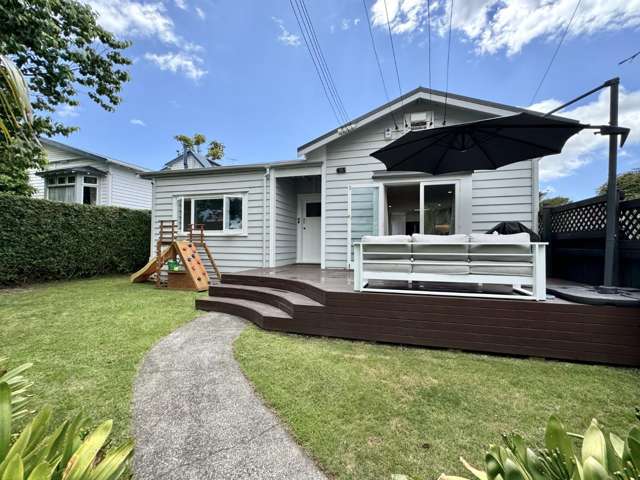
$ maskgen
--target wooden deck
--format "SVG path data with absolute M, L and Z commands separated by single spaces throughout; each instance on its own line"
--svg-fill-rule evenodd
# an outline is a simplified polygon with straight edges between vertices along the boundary
M 640 308 L 582 305 L 557 299 L 543 302 L 379 293 L 362 293 L 353 291 L 352 274 L 345 270 L 322 270 L 315 266 L 296 265 L 271 269 L 259 269 L 223 275 L 221 284 L 210 286 L 209 297 L 196 300 L 197 309 L 219 311 L 244 317 L 264 329 L 292 333 L 502 354 L 630 366 L 640 366 Z M 442 285 L 443 291 L 451 287 Z

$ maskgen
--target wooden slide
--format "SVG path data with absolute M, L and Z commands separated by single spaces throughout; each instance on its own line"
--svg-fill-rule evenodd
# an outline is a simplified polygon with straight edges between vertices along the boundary
M 136 272 L 130 276 L 130 281 L 133 283 L 139 283 L 147 281 L 149 277 L 155 273 L 156 267 L 157 257 L 153 257 L 146 265 Z M 164 263 L 175 256 L 174 245 L 172 244 L 168 247 L 161 253 L 162 257 L 162 263 Z
M 174 271 L 168 271 L 168 280 L 167 287 L 172 288 L 206 291 L 209 285 L 209 281 L 208 274 L 194 243 L 187 241 L 173 241 L 161 254 L 161 260 L 163 265 L 169 260 L 180 256 L 181 269 Z M 131 283 L 138 283 L 146 281 L 152 275 L 156 273 L 157 265 L 157 257 L 153 257 L 145 266 L 130 277 Z

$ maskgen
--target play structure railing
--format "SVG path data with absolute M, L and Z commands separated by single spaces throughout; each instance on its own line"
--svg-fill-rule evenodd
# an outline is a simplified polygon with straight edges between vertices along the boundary
M 545 251 L 547 244 L 542 242 L 510 243 L 461 242 L 442 244 L 433 244 L 413 242 L 355 242 L 354 247 L 354 289 L 358 291 L 436 295 L 526 299 L 542 301 L 546 299 L 546 280 Z M 454 284 L 469 284 L 510 286 L 511 293 L 473 292 L 456 290 Z M 429 290 L 429 285 L 419 289 L 413 288 L 412 282 L 430 282 L 451 285 L 443 290 L 441 285 L 437 290 Z M 398 281 L 407 282 L 407 288 L 393 288 L 390 283 L 385 286 L 384 281 Z M 520 249 L 523 253 L 513 253 L 513 247 Z M 384 282 L 376 286 L 375 281 Z

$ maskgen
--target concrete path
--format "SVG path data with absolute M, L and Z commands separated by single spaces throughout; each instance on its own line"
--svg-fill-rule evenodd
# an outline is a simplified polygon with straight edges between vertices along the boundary
M 273 413 L 262 404 L 241 372 L 233 356 L 232 343 L 246 325 L 243 320 L 226 314 L 212 313 L 198 318 L 162 340 L 146 355 L 134 386 L 133 413 L 134 436 L 136 440 L 134 471 L 136 480 L 193 479 L 327 479 L 283 428 Z

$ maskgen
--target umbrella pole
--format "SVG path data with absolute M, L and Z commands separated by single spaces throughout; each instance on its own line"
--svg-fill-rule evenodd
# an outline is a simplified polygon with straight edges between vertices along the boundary
M 609 154 L 607 196 L 606 237 L 605 250 L 604 287 L 614 287 L 616 283 L 615 275 L 617 242 L 618 232 L 617 217 L 618 203 L 617 180 L 617 135 L 613 134 L 609 136 Z M 609 124 L 613 127 L 618 127 L 618 121 L 619 79 L 616 78 L 609 82 L 610 90 L 610 119 Z

